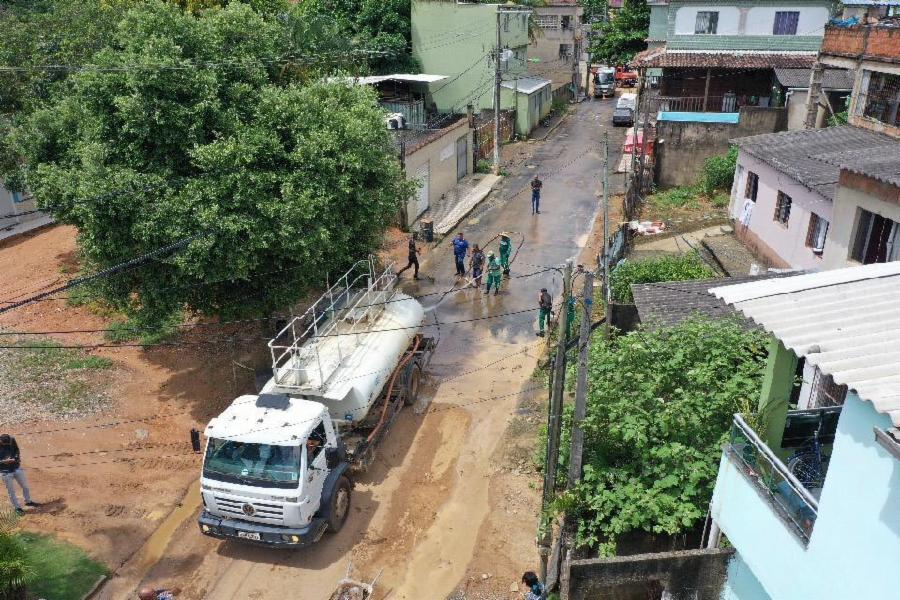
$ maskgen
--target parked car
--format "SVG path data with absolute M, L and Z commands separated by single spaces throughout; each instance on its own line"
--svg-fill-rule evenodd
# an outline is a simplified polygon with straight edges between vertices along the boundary
M 633 93 L 624 93 L 619 96 L 616 104 L 616 108 L 629 108 L 633 110 L 636 110 L 637 95 Z
M 634 110 L 626 106 L 619 106 L 621 107 L 616 107 L 613 113 L 612 122 L 614 126 L 632 126 L 634 123 Z
M 601 68 L 594 76 L 594 97 L 597 98 L 613 96 L 616 88 L 615 73 L 614 69 L 608 68 Z

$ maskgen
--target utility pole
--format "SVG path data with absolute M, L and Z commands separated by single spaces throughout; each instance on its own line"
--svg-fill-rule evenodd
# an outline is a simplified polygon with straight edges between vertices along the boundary
M 589 339 L 590 341 L 593 294 L 593 273 L 589 270 L 585 270 L 584 274 L 583 307 L 583 315 L 580 329 L 578 363 L 575 394 L 575 405 L 570 447 L 569 469 L 567 480 L 567 489 L 571 489 L 580 480 L 583 456 L 584 433 L 582 427 L 582 423 L 586 415 L 586 403 Z
M 565 369 L 568 322 L 568 302 L 571 291 L 573 264 L 572 259 L 567 259 L 563 279 L 563 292 L 558 323 L 558 345 L 553 365 L 552 382 L 548 428 L 548 442 L 542 494 L 542 514 L 555 495 L 555 484 L 558 466 L 565 377 Z M 550 553 L 551 533 L 549 525 L 539 540 L 539 552 L 541 559 L 541 581 L 546 581 L 548 557 Z
M 501 88 L 502 73 L 501 72 L 501 11 L 498 5 L 496 19 L 496 33 L 495 66 L 494 107 L 494 137 L 493 160 L 492 171 L 494 175 L 500 175 L 500 110 Z
M 610 310 L 611 290 L 610 286 L 609 227 L 609 195 L 608 191 L 609 183 L 609 147 L 608 132 L 604 132 L 604 149 L 603 194 L 602 198 L 604 214 L 603 227 L 604 244 L 603 249 L 603 281 L 604 303 L 604 332 L 606 339 L 610 339 Z

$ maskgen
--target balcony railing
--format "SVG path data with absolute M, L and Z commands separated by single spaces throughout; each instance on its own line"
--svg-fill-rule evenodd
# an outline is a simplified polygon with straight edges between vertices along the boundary
M 775 511 L 790 528 L 807 545 L 818 514 L 818 500 L 791 471 L 759 437 L 740 415 L 735 415 L 729 443 L 726 452 L 745 475 L 769 501 Z
M 734 106 L 723 106 L 723 96 L 708 96 L 704 104 L 704 96 L 686 97 L 661 96 L 654 99 L 656 103 L 655 111 L 670 112 L 737 112 L 737 107 L 736 103 L 730 103 Z M 732 110 L 723 110 L 728 107 Z

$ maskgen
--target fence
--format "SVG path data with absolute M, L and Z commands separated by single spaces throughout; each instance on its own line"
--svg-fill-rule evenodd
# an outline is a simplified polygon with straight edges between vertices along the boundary
M 474 132 L 474 158 L 476 162 L 479 160 L 490 159 L 493 151 L 494 125 L 493 117 L 476 125 Z M 511 140 L 514 132 L 515 110 L 508 110 L 506 111 L 501 111 L 500 124 L 500 134 L 502 142 L 507 142 Z
M 732 101 L 725 104 L 724 96 L 709 96 L 705 98 L 701 96 L 673 97 L 666 96 L 661 96 L 654 99 L 655 109 L 657 111 L 670 112 L 737 112 L 736 102 Z M 734 101 L 734 96 L 729 97 Z

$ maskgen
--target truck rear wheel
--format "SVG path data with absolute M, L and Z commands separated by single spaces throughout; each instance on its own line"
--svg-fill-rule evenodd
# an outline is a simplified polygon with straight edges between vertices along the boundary
M 335 533 L 341 529 L 349 513 L 351 494 L 351 485 L 349 480 L 346 476 L 341 476 L 331 497 L 328 521 L 328 531 Z
M 406 406 L 410 406 L 414 404 L 418 398 L 421 375 L 421 368 L 418 364 L 414 364 L 410 372 L 407 382 L 407 386 L 404 398 L 404 403 Z

